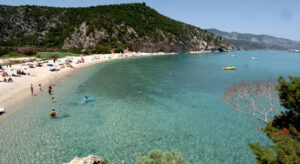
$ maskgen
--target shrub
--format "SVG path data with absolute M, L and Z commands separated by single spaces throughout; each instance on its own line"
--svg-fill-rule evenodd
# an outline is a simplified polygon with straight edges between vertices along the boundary
M 101 54 L 107 54 L 111 53 L 110 48 L 108 47 L 106 47 L 99 45 L 97 46 L 96 47 L 95 51 L 96 49 L 96 53 Z
M 87 48 L 86 51 L 85 49 L 83 53 L 86 54 L 90 54 L 90 52 Z
M 30 56 L 32 56 L 36 54 L 36 52 L 35 48 L 29 47 L 19 47 L 21 48 L 17 48 L 17 52 L 18 52 L 25 55 Z
M 41 55 L 40 54 L 36 54 L 36 58 L 41 58 Z
M 6 55 L 10 53 L 12 50 L 13 52 L 13 49 L 5 47 L 0 47 L 0 57 L 4 55 Z
M 136 164 L 190 164 L 190 162 L 184 160 L 181 153 L 177 151 L 165 152 L 160 151 L 162 150 L 153 150 L 148 153 L 148 156 L 137 157 L 136 162 Z
M 11 51 L 10 53 L 9 51 L 9 56 L 12 57 L 19 57 L 17 56 L 21 57 L 24 56 L 22 54 L 15 51 Z

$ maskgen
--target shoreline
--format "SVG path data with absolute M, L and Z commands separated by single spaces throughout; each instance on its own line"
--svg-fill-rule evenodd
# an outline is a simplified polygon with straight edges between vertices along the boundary
M 85 63 L 75 64 L 73 63 L 81 58 L 80 57 L 70 56 L 73 62 L 70 64 L 75 68 L 64 67 L 60 71 L 50 72 L 50 67 L 47 67 L 47 63 L 43 64 L 44 67 L 26 68 L 26 72 L 30 72 L 31 75 L 25 75 L 21 77 L 12 77 L 15 82 L 9 83 L 0 82 L 0 107 L 4 107 L 5 113 L 0 114 L 0 123 L 23 106 L 25 101 L 32 97 L 30 91 L 30 85 L 33 84 L 34 88 L 34 93 L 35 97 L 40 92 L 37 84 L 42 84 L 43 91 L 47 91 L 49 85 L 57 84 L 61 79 L 63 82 L 63 78 L 70 75 L 73 71 L 94 65 L 122 59 L 140 57 L 160 56 L 165 55 L 177 55 L 174 53 L 165 53 L 161 52 L 153 53 L 140 53 L 133 52 L 121 54 L 118 53 L 114 54 L 96 54 L 85 56 L 83 56 Z M 11 66 L 14 70 L 21 65 L 25 64 L 19 64 Z M 48 60 L 48 63 L 53 64 L 53 60 Z M 57 59 L 63 61 L 68 57 Z

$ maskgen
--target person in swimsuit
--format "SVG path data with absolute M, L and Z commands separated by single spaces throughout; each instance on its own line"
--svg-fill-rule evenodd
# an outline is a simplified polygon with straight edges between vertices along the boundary
M 53 96 L 51 99 L 52 103 L 55 103 L 55 98 Z
M 88 101 L 88 97 L 86 95 L 84 99 L 82 102 L 83 103 L 87 103 Z
M 55 117 L 56 117 L 57 113 L 55 110 L 56 109 L 52 109 L 51 113 L 50 111 L 50 116 Z
M 40 91 L 42 91 L 42 87 L 40 83 L 38 86 L 39 86 Z
M 31 95 L 33 95 L 34 89 L 33 88 L 33 84 L 31 84 L 31 89 L 30 87 L 31 93 Z
M 52 86 L 50 84 L 48 90 L 49 95 L 52 95 Z

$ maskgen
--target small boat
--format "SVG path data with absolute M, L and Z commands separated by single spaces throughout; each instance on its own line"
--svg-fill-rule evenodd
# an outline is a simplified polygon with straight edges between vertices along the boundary
M 235 70 L 235 67 L 223 67 L 223 70 Z
M 250 60 L 257 60 L 257 57 L 251 57 Z

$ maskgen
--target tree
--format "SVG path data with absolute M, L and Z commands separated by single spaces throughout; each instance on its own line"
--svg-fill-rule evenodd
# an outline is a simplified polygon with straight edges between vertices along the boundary
M 299 112 L 300 106 L 299 100 L 300 88 L 300 77 L 289 77 L 290 81 L 289 82 L 285 81 L 283 77 L 279 77 L 279 85 L 276 87 L 278 91 L 280 99 L 281 105 L 287 109 L 287 111 L 281 112 L 281 114 L 275 117 L 270 124 L 268 124 L 263 130 L 268 137 L 274 142 L 274 145 L 267 146 L 263 147 L 258 143 L 252 144 L 248 144 L 256 155 L 257 163 L 262 164 L 262 163 L 271 164 L 280 164 L 284 163 L 291 164 L 295 164 L 300 163 L 300 132 L 299 134 L 300 126 L 300 116 Z
M 272 119 L 275 114 L 278 114 L 279 99 L 278 98 L 277 92 L 275 88 L 275 82 L 271 81 L 255 81 L 251 82 L 247 81 L 243 81 L 238 83 L 234 83 L 231 87 L 230 86 L 222 96 L 225 103 L 231 105 L 234 112 L 240 112 L 246 114 L 246 116 L 262 121 L 269 124 L 270 119 Z
M 300 114 L 300 78 L 294 77 L 289 77 L 290 81 L 291 82 L 284 81 L 286 80 L 282 77 L 280 77 L 279 80 L 279 85 L 277 88 L 279 92 L 280 102 L 281 100 L 281 105 L 287 109 L 288 109 L 298 114 Z
M 167 152 L 163 152 L 160 150 L 153 150 L 148 153 L 148 156 L 137 157 L 136 162 L 136 164 L 190 164 L 190 162 L 184 160 L 181 153 L 176 151 Z

